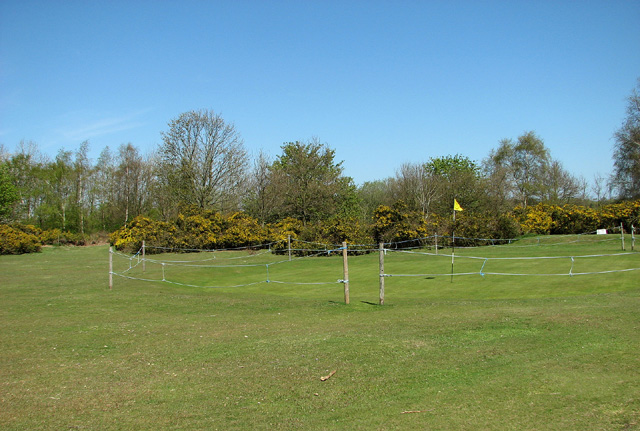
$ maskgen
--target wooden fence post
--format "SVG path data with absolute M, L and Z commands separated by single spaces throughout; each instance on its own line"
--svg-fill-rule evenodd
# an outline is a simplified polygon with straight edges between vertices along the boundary
M 348 264 L 348 260 L 347 253 L 348 253 L 346 240 L 342 243 L 343 261 L 343 273 L 344 281 L 343 279 L 344 286 L 344 290 L 345 304 L 349 305 L 350 301 L 349 292 L 349 279 Z
M 113 282 L 113 255 L 112 246 L 110 246 L 109 249 L 109 289 L 112 290 Z
M 291 237 L 289 234 L 288 237 L 287 241 L 288 247 L 288 260 L 291 261 Z
M 379 274 L 380 282 L 379 305 L 384 305 L 384 280 L 385 276 L 384 271 L 384 243 L 380 241 L 379 246 Z
M 620 226 L 621 236 L 622 250 L 625 251 L 624 233 L 624 230 L 622 222 L 621 222 Z

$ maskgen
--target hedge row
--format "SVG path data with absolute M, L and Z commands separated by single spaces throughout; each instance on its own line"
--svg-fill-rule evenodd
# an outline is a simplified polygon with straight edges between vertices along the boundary
M 325 244 L 339 245 L 343 241 L 353 244 L 397 243 L 412 246 L 419 243 L 411 240 L 439 235 L 448 237 L 454 229 L 451 217 L 425 216 L 407 210 L 402 201 L 390 206 L 380 206 L 375 212 L 371 224 L 365 224 L 354 218 L 337 218 L 305 225 L 298 220 L 288 218 L 274 224 L 262 224 L 242 211 L 225 216 L 213 211 L 192 211 L 180 215 L 172 222 L 156 221 L 140 215 L 126 226 L 111 234 L 110 241 L 118 250 L 136 252 L 145 240 L 148 254 L 169 249 L 218 249 L 255 246 L 271 243 L 274 250 L 286 251 L 287 236 L 294 240 L 293 249 L 303 249 L 300 254 L 315 249 L 323 249 Z M 515 208 L 513 212 L 494 217 L 465 212 L 458 212 L 455 226 L 456 244 L 465 245 L 483 244 L 476 238 L 499 239 L 514 238 L 524 233 L 545 234 L 571 234 L 592 232 L 600 228 L 612 229 L 623 225 L 628 232 L 632 225 L 636 227 L 640 224 L 640 200 L 604 206 L 598 209 L 572 205 L 561 206 L 540 204 L 523 208 Z M 39 251 L 42 244 L 62 244 L 84 245 L 86 240 L 82 235 L 54 230 L 43 231 L 31 225 L 0 225 L 0 254 L 16 254 Z
M 518 207 L 513 211 L 524 233 L 547 234 L 575 234 L 593 232 L 598 229 L 614 229 L 623 226 L 626 231 L 630 231 L 632 226 L 637 228 L 640 223 L 640 201 L 630 201 L 621 203 L 607 205 L 597 209 L 573 205 L 558 206 L 554 205 L 538 204 L 525 209 Z
M 85 237 L 80 234 L 69 232 L 64 232 L 58 229 L 48 230 L 42 230 L 32 225 L 16 224 L 0 224 L 0 255 L 5 254 L 21 254 L 41 251 L 41 245 L 85 245 Z

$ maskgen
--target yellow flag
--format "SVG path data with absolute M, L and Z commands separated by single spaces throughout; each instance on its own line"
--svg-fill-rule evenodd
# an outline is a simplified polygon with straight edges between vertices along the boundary
M 454 211 L 463 211 L 463 209 L 459 204 L 455 198 L 454 200 Z

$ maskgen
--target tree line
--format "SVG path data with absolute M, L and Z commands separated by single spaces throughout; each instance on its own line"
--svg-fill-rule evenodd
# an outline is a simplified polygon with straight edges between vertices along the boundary
M 43 155 L 33 142 L 21 142 L 13 153 L 0 146 L 0 221 L 33 225 L 42 230 L 55 229 L 86 235 L 96 232 L 112 232 L 128 224 L 140 214 L 157 221 L 175 221 L 180 214 L 214 212 L 226 215 L 242 212 L 264 226 L 288 219 L 297 220 L 305 230 L 335 220 L 348 220 L 374 229 L 384 210 L 389 217 L 410 214 L 415 223 L 430 223 L 449 216 L 454 197 L 464 206 L 466 215 L 477 215 L 495 221 L 517 208 L 521 210 L 540 204 L 560 206 L 570 204 L 594 207 L 615 201 L 640 199 L 640 82 L 628 100 L 627 115 L 620 129 L 615 132 L 614 171 L 609 178 L 596 178 L 590 191 L 585 179 L 574 176 L 552 157 L 542 138 L 531 130 L 517 137 L 504 139 L 480 162 L 460 154 L 431 157 L 425 162 L 409 162 L 397 168 L 395 176 L 358 185 L 344 173 L 343 162 L 335 160 L 335 150 L 316 138 L 282 143 L 280 154 L 272 158 L 262 152 L 251 158 L 236 127 L 211 110 L 185 112 L 170 121 L 166 130 L 161 132 L 162 142 L 152 153 L 144 154 L 132 143 L 120 145 L 117 149 L 104 148 L 95 162 L 88 158 L 89 142 L 83 142 L 76 151 L 61 150 L 53 159 Z

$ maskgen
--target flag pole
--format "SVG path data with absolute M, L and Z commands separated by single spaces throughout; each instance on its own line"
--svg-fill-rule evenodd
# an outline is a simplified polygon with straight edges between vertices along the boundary
M 452 239 L 451 268 L 451 278 L 450 282 L 452 283 L 453 281 L 454 267 L 455 244 L 455 218 L 456 214 L 455 205 L 454 203 L 453 216 L 452 235 Z

